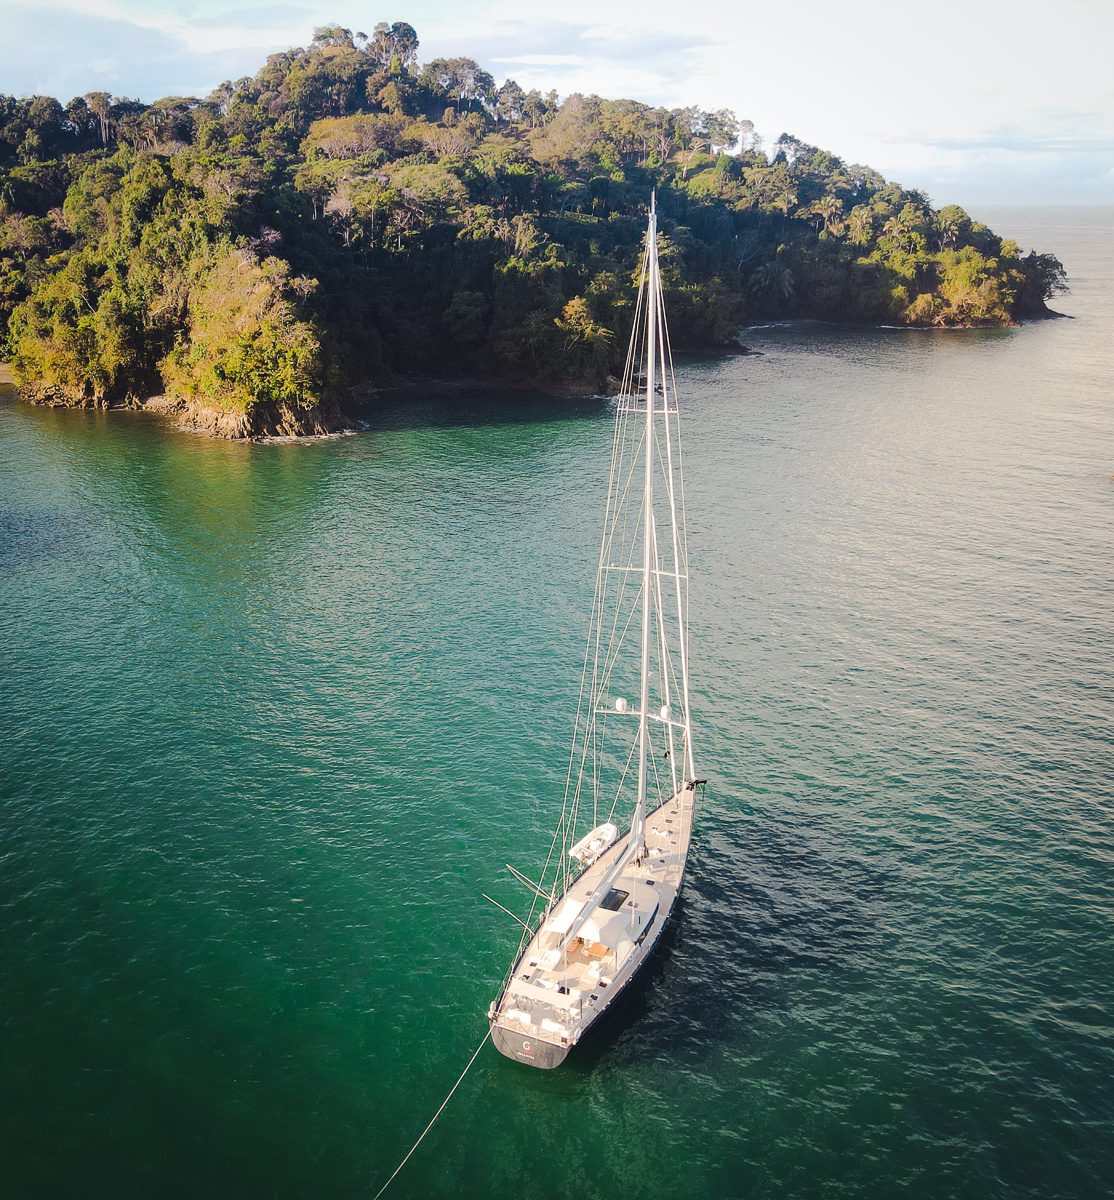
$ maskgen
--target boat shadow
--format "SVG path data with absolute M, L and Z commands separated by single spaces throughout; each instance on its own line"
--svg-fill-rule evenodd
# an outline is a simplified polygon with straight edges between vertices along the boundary
M 604 1061 L 619 1053 L 624 1060 L 642 1056 L 638 1051 L 640 1040 L 650 1056 L 658 1047 L 657 1036 L 647 1039 L 653 1045 L 646 1045 L 645 1035 L 659 1023 L 655 1017 L 660 1015 L 662 994 L 685 986 L 678 967 L 678 956 L 683 953 L 685 938 L 685 900 L 682 895 L 677 901 L 670 919 L 647 961 L 605 1013 L 591 1028 L 564 1064 L 567 1073 L 573 1075 L 592 1074 Z
M 546 424 L 612 416 L 613 398 L 605 396 L 570 396 L 541 392 L 475 387 L 439 390 L 435 385 L 427 389 L 412 388 L 382 391 L 371 400 L 351 406 L 351 412 L 368 431 L 397 431 Z
M 753 1029 L 793 1005 L 794 997 L 822 985 L 829 989 L 838 977 L 857 970 L 886 948 L 879 913 L 896 886 L 896 875 L 857 856 L 819 848 L 767 830 L 741 870 L 738 844 L 714 833 L 703 838 L 684 891 L 658 944 L 645 966 L 569 1057 L 561 1071 L 579 1079 L 601 1069 L 622 1068 L 664 1060 L 692 1066 L 720 1053 L 725 1044 L 739 1046 Z

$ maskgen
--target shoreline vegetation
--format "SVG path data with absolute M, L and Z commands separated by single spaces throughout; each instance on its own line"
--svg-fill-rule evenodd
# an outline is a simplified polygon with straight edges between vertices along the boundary
M 463 57 L 419 62 L 417 32 L 400 22 L 376 25 L 371 37 L 332 25 L 316 30 L 311 45 L 272 55 L 255 76 L 224 83 L 205 98 L 169 97 L 147 104 L 95 91 L 69 101 L 0 96 L 0 351 L 22 396 L 36 403 L 92 408 L 144 407 L 217 437 L 329 435 L 356 427 L 347 414 L 365 406 L 377 390 L 413 379 L 461 379 L 568 394 L 599 392 L 619 370 L 631 323 L 647 198 L 657 188 L 663 280 L 675 351 L 745 353 L 737 338 L 745 324 L 796 318 L 929 328 L 1001 327 L 1052 314 L 1045 302 L 1066 289 L 1063 267 L 1052 254 L 1022 251 L 952 204 L 936 210 L 928 198 L 784 133 L 766 148 L 750 123 L 727 110 L 654 108 L 634 101 L 527 91 Z

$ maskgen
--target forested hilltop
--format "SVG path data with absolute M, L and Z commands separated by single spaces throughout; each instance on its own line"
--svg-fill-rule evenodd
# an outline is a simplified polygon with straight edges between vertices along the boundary
M 1054 256 L 1021 252 L 953 204 L 936 211 L 925 196 L 784 134 L 765 150 L 750 123 L 727 111 L 655 108 L 633 101 L 525 92 L 512 79 L 501 84 L 467 57 L 420 62 L 412 26 L 379 24 L 370 37 L 337 27 L 318 29 L 310 46 L 273 55 L 255 77 L 224 83 L 205 99 L 171 97 L 147 104 L 94 92 L 70 101 L 0 96 L 0 349 L 28 396 L 55 404 L 108 405 L 162 395 L 197 423 L 227 434 L 329 430 L 359 389 L 395 374 L 448 371 L 510 381 L 602 383 L 625 350 L 648 194 L 658 189 L 663 279 L 675 347 L 724 347 L 744 320 L 798 315 L 943 326 L 1002 325 L 1045 312 L 1045 301 L 1063 287 L 1063 269 Z

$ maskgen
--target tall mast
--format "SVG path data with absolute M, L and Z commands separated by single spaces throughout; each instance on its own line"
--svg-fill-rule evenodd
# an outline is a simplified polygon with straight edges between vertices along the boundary
M 577 937 L 586 920 L 630 861 L 642 853 L 645 841 L 645 823 L 648 783 L 650 664 L 652 605 L 651 582 L 655 565 L 654 545 L 655 533 L 653 514 L 654 400 L 657 384 L 657 360 L 661 314 L 655 195 L 652 199 L 647 231 L 644 274 L 647 332 L 647 358 L 646 419 L 645 426 L 642 597 L 641 690 L 638 741 L 638 785 L 636 806 L 627 845 L 585 901 L 560 939 L 559 946 L 564 949 Z M 627 369 L 634 370 L 638 364 L 635 357 Z M 634 389 L 632 384 L 630 394 L 633 400 Z
M 647 786 L 650 652 L 652 617 L 651 577 L 654 539 L 653 500 L 654 409 L 656 392 L 657 343 L 659 311 L 656 218 L 656 191 L 652 196 L 647 235 L 648 276 L 647 297 L 647 350 L 643 528 L 641 676 L 637 800 L 635 814 L 632 824 L 631 841 L 639 844 L 635 854 L 640 853 L 644 835 Z

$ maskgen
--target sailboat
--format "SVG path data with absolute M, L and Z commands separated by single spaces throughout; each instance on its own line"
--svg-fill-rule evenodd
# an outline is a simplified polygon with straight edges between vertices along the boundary
M 677 396 L 660 278 L 656 200 L 651 201 L 630 345 L 616 408 L 608 494 L 594 599 L 562 811 L 539 878 L 507 867 L 532 897 L 513 964 L 488 1012 L 492 1041 L 505 1056 L 538 1068 L 555 1069 L 618 999 L 650 957 L 673 910 L 683 884 L 697 791 L 690 716 L 687 629 L 689 582 Z

